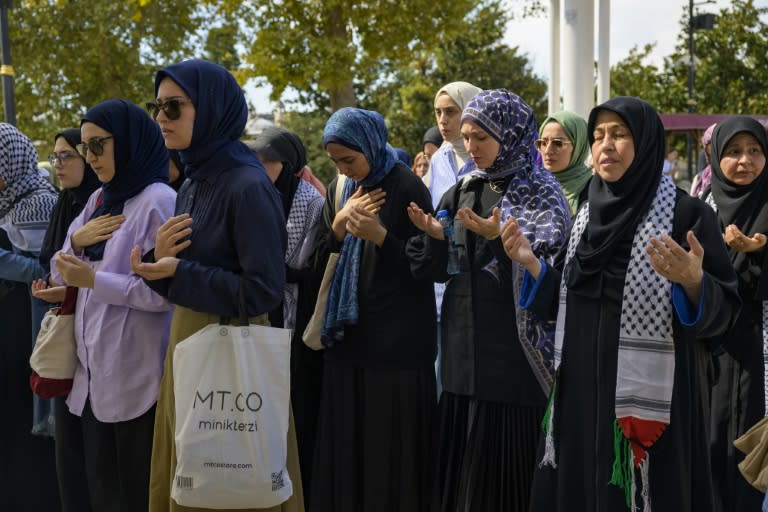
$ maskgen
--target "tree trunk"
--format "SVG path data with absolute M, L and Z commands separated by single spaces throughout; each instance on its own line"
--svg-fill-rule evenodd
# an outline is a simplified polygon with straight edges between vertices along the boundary
M 344 107 L 354 107 L 357 105 L 356 98 L 353 87 L 353 82 L 351 78 L 340 85 L 340 86 L 329 91 L 330 95 L 330 104 L 332 112 L 334 112 Z
M 353 107 L 357 104 L 353 86 L 353 78 L 350 69 L 354 59 L 354 50 L 351 55 L 344 55 L 343 60 L 349 62 L 337 62 L 331 65 L 337 65 L 339 70 L 332 80 L 328 88 L 331 110 L 334 112 L 344 107 Z M 332 40 L 331 44 L 339 48 L 347 48 L 348 52 L 351 44 L 351 36 L 348 30 L 346 18 L 340 5 L 336 4 L 326 12 L 325 19 L 328 34 Z M 350 78 L 344 79 L 345 73 Z

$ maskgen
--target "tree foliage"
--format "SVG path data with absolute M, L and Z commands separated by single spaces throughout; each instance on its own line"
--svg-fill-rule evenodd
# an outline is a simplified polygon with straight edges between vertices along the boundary
M 765 85 L 768 81 L 768 25 L 765 21 L 768 8 L 756 6 L 754 0 L 733 0 L 730 6 L 724 8 L 718 13 L 714 27 L 710 30 L 698 30 L 694 32 L 695 53 L 694 112 L 706 114 L 727 113 L 731 114 L 744 113 L 760 114 L 768 113 L 768 89 Z M 656 106 L 660 112 L 687 112 L 688 70 L 689 55 L 688 46 L 688 17 L 685 11 L 680 22 L 681 29 L 675 53 L 665 57 L 662 69 L 642 63 L 649 57 L 652 47 L 647 46 L 641 50 L 634 48 L 626 59 L 612 68 L 611 87 L 613 94 L 641 96 Z
M 336 168 L 332 161 L 327 157 L 322 144 L 322 134 L 329 115 L 324 109 L 317 109 L 310 112 L 287 112 L 282 119 L 283 126 L 295 132 L 302 140 L 307 148 L 308 164 L 318 178 L 327 184 L 336 176 Z
M 413 155 L 421 149 L 421 140 L 426 129 L 435 124 L 433 110 L 434 94 L 445 84 L 459 80 L 468 81 L 483 89 L 506 88 L 520 96 L 531 105 L 540 121 L 547 115 L 546 82 L 534 74 L 527 56 L 519 53 L 518 48 L 511 48 L 502 42 L 509 17 L 502 2 L 487 0 L 478 3 L 477 7 L 462 21 L 462 28 L 459 34 L 442 42 L 431 52 L 422 52 L 407 64 L 396 69 L 391 79 L 377 83 L 373 77 L 365 82 L 375 84 L 367 89 L 361 87 L 358 93 L 362 105 L 382 112 L 387 119 L 392 144 L 405 148 Z M 386 69 L 373 69 L 373 73 L 383 76 L 387 76 Z
M 513 11 L 523 16 L 542 11 L 537 0 L 458 0 L 438 6 L 428 0 L 352 2 L 341 0 L 164 0 L 126 0 L 119 2 L 78 2 L 70 0 L 20 0 L 10 12 L 9 22 L 15 81 L 17 124 L 26 133 L 50 147 L 52 135 L 62 127 L 76 126 L 87 108 L 105 99 L 119 97 L 141 104 L 152 97 L 152 77 L 158 68 L 185 58 L 200 57 L 215 61 L 232 70 L 241 83 L 254 77 L 272 86 L 275 100 L 287 89 L 297 92 L 305 105 L 318 111 L 286 115 L 286 124 L 306 138 L 314 168 L 331 176 L 333 169 L 324 155 L 319 138 L 329 111 L 344 104 L 358 104 L 380 111 L 387 117 L 393 142 L 415 152 L 427 127 L 433 124 L 432 101 L 435 91 L 444 83 L 464 79 L 485 88 L 506 86 L 530 102 L 540 116 L 544 114 L 545 84 L 531 72 L 527 57 L 501 43 L 507 18 Z
M 57 0 L 27 1 L 16 2 L 9 14 L 11 51 L 15 74 L 15 95 L 18 127 L 33 139 L 52 145 L 51 137 L 61 128 L 79 125 L 79 119 L 90 106 L 108 98 L 122 98 L 141 104 L 153 96 L 153 77 L 156 70 L 165 65 L 194 55 L 203 44 L 200 28 L 205 26 L 206 19 L 196 2 L 135 0 L 92 2 Z
M 324 107 L 324 100 L 329 102 L 332 110 L 356 104 L 354 84 L 359 83 L 368 70 L 384 65 L 393 66 L 410 61 L 414 54 L 431 50 L 440 40 L 456 35 L 463 19 L 476 3 L 470 0 L 456 0 L 436 5 L 433 0 L 351 2 L 344 0 L 286 0 L 279 2 L 268 0 L 236 2 L 241 18 L 256 30 L 245 59 L 249 66 L 246 75 L 266 80 L 273 88 L 273 99 L 278 99 L 288 87 L 298 91 L 304 101 Z
M 723 8 L 718 15 L 713 30 L 694 31 L 695 53 L 697 60 L 694 94 L 697 113 L 768 113 L 768 25 L 765 21 L 768 8 L 756 6 L 754 0 L 732 0 L 730 7 Z M 678 48 L 669 61 L 676 62 L 688 57 L 687 40 L 684 36 L 686 27 L 685 20 L 681 24 Z M 687 83 L 687 68 L 679 66 L 670 69 L 679 82 Z M 681 109 L 687 107 L 677 98 L 676 106 Z
M 381 60 L 361 72 L 355 82 L 355 95 L 360 107 L 378 111 L 386 118 L 390 144 L 406 149 L 412 156 L 421 150 L 422 137 L 427 128 L 435 124 L 433 109 L 434 94 L 446 83 L 461 80 L 468 81 L 482 88 L 506 88 L 518 94 L 531 104 L 540 120 L 546 115 L 546 82 L 533 74 L 528 57 L 502 43 L 508 14 L 500 0 L 482 0 L 464 17 L 454 21 L 456 33 L 430 48 L 411 54 L 410 59 L 399 62 L 392 60 Z M 284 124 L 299 134 L 306 143 L 312 168 L 321 179 L 327 182 L 335 176 L 335 169 L 326 157 L 321 144 L 322 129 L 328 117 L 328 110 L 321 108 L 306 114 L 289 113 Z M 327 105 L 321 98 L 317 103 Z

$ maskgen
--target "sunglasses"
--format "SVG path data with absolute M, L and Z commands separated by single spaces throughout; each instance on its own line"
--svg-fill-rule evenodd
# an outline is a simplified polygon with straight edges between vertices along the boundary
M 167 99 L 167 102 L 150 102 L 146 103 L 146 108 L 152 118 L 156 119 L 161 109 L 170 120 L 177 120 L 181 115 L 181 106 L 187 103 L 191 103 L 191 100 L 177 98 Z
M 104 149 L 104 141 L 111 139 L 113 139 L 113 136 L 108 136 L 106 137 L 94 138 L 84 143 L 78 144 L 76 147 L 77 150 L 83 158 L 87 157 L 89 151 L 93 153 L 96 156 L 102 156 Z
M 53 152 L 48 155 L 48 161 L 52 167 L 58 161 L 61 165 L 65 165 L 66 162 L 71 159 L 79 156 L 78 154 L 70 151 L 62 151 L 58 153 Z
M 539 139 L 534 142 L 535 148 L 540 151 L 545 150 L 551 145 L 554 150 L 558 151 L 562 149 L 564 145 L 573 144 L 571 141 L 565 139 L 557 138 L 553 138 L 551 139 Z

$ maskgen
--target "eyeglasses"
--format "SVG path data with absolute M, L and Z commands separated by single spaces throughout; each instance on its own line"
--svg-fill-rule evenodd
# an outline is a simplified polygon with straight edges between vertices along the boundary
M 565 139 L 557 138 L 550 139 L 539 139 L 534 142 L 535 148 L 540 151 L 546 150 L 550 146 L 550 144 L 555 151 L 560 151 L 564 145 L 573 144 L 571 141 Z
M 104 149 L 104 141 L 111 139 L 113 139 L 113 136 L 108 136 L 106 137 L 94 138 L 84 143 L 78 144 L 76 147 L 77 150 L 83 158 L 87 157 L 89 151 L 93 153 L 96 156 L 102 156 Z
M 48 161 L 51 166 L 55 166 L 57 160 L 61 165 L 65 165 L 66 162 L 71 159 L 79 156 L 78 154 L 70 151 L 62 151 L 58 153 L 53 152 L 48 155 Z
M 170 120 L 177 120 L 181 115 L 181 105 L 188 103 L 192 100 L 176 98 L 166 100 L 166 102 L 150 102 L 146 103 L 146 108 L 152 118 L 156 119 L 161 109 Z

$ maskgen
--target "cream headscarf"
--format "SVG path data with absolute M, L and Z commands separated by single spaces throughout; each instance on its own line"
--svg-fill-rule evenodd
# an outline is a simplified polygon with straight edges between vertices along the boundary
M 458 105 L 460 110 L 463 111 L 466 104 L 472 97 L 481 92 L 481 89 L 467 82 L 462 81 L 458 81 L 447 84 L 438 91 L 435 96 L 435 103 L 441 94 L 445 93 Z M 449 144 L 453 147 L 459 169 L 470 158 L 464 146 L 463 138 L 460 136 L 456 139 L 451 141 L 445 140 L 443 145 Z

